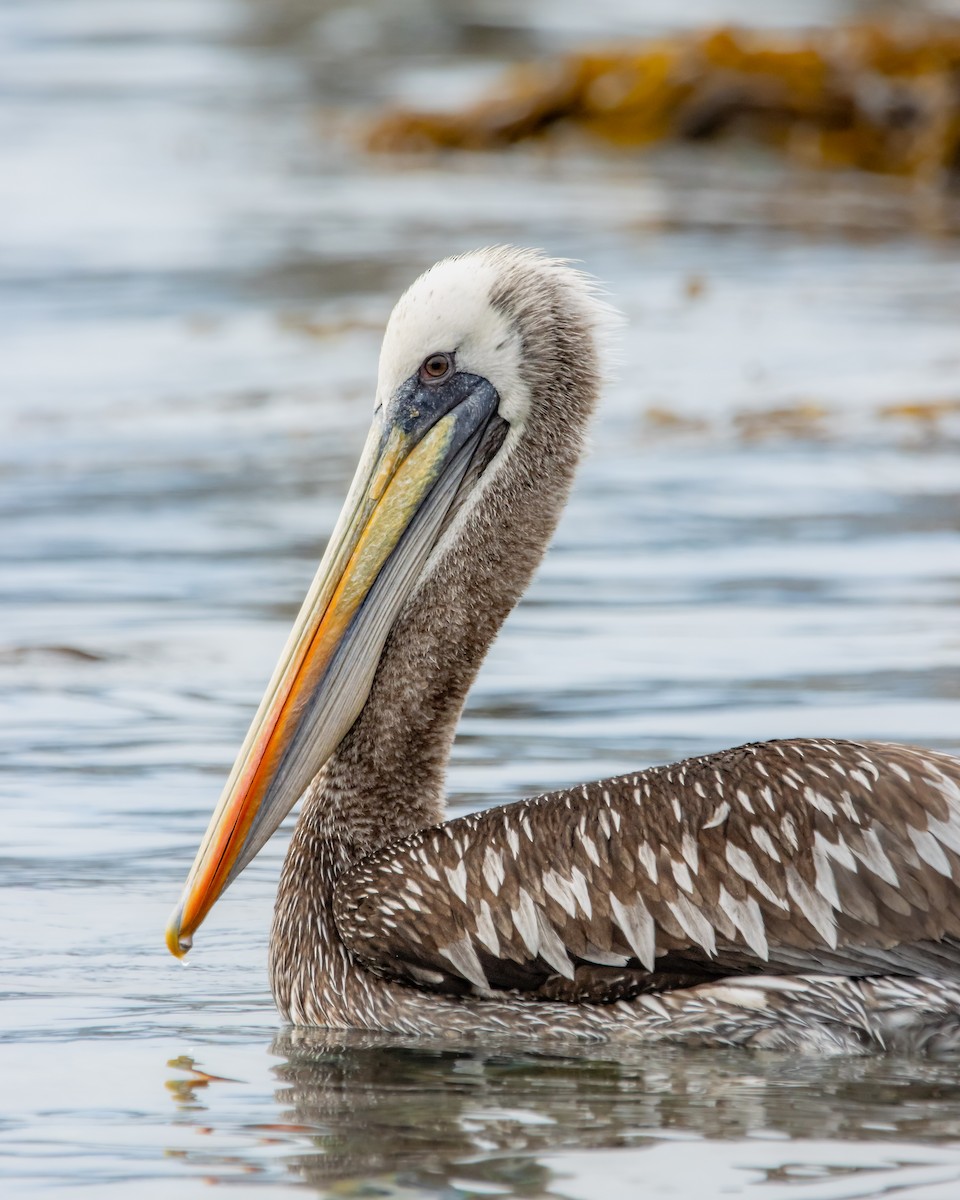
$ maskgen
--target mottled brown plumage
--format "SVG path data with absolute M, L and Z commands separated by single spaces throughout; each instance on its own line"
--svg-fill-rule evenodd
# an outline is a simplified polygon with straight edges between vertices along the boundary
M 336 925 L 346 945 L 370 970 L 451 990 L 516 988 L 533 995 L 557 995 L 557 975 L 573 984 L 580 999 L 602 1001 L 648 990 L 687 986 L 733 973 L 814 971 L 850 975 L 893 973 L 960 979 L 960 826 L 960 764 L 950 757 L 908 747 L 805 740 L 752 745 L 511 805 L 426 829 L 357 864 L 342 878 L 335 897 Z
M 498 329 L 487 350 L 514 356 L 494 379 L 500 399 L 423 571 L 415 580 L 380 653 L 365 704 L 308 791 L 281 877 L 271 950 L 271 977 L 279 1010 L 295 1023 L 437 1035 L 657 1039 L 850 1052 L 868 1047 L 949 1048 L 956 1044 L 960 1002 L 960 763 L 942 754 L 907 747 L 814 740 L 769 742 L 571 789 L 442 824 L 444 775 L 457 718 L 484 655 L 543 554 L 567 495 L 601 383 L 596 331 L 603 312 L 580 275 L 528 251 L 481 251 L 424 277 L 398 306 L 380 377 L 401 354 L 404 320 L 427 330 L 413 357 L 458 347 L 430 342 L 456 301 L 450 279 L 482 291 L 477 319 Z

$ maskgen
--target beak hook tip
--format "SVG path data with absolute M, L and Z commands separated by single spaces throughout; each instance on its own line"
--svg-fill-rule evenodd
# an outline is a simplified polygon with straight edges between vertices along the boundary
M 192 935 L 181 935 L 182 906 L 178 906 L 167 925 L 165 939 L 168 950 L 176 958 L 183 959 L 192 946 Z

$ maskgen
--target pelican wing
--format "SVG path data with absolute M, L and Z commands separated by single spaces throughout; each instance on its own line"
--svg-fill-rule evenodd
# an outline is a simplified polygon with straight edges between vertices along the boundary
M 451 821 L 385 847 L 357 864 L 341 879 L 336 896 L 336 922 L 347 947 L 373 972 L 446 991 L 516 989 L 557 999 L 607 1001 L 729 974 L 808 971 L 860 975 L 891 973 L 960 978 L 960 761 L 929 750 L 891 745 L 820 740 L 793 740 L 748 745 L 663 768 L 590 784 Z

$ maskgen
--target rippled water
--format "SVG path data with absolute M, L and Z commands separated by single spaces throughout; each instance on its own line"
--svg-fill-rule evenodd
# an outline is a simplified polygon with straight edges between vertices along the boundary
M 221 0 L 140 4 L 39 0 L 0 9 L 0 209 L 0 738 L 4 960 L 0 1023 L 0 1194 L 199 1195 L 207 1183 L 279 1193 L 300 1182 L 331 1196 L 751 1197 L 957 1196 L 960 1185 L 960 1090 L 954 1066 L 908 1061 L 829 1062 L 679 1053 L 562 1055 L 449 1049 L 282 1031 L 266 990 L 265 943 L 282 844 L 269 847 L 212 914 L 186 969 L 166 955 L 161 931 L 196 844 L 335 517 L 368 421 L 380 329 L 397 291 L 435 257 L 496 239 L 531 243 L 584 260 L 628 317 L 619 370 L 558 539 L 525 603 L 508 622 L 469 701 L 449 780 L 456 811 L 759 737 L 819 733 L 909 740 L 960 751 L 958 458 L 960 246 L 906 237 L 852 241 L 759 227 L 744 216 L 734 182 L 697 197 L 697 219 L 681 217 L 689 189 L 637 165 L 563 155 L 406 164 L 365 160 L 331 106 L 369 103 L 386 94 L 450 96 L 487 71 L 490 56 L 560 43 L 584 26 L 583 6 L 465 6 L 456 22 L 425 5 L 328 8 Z M 592 19 L 638 27 L 630 6 L 609 3 Z M 649 24 L 669 19 L 669 6 L 649 6 Z M 738 10 L 710 3 L 697 16 Z

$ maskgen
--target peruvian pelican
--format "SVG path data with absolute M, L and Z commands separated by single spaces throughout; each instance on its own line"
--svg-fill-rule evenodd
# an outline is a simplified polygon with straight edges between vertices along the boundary
M 398 302 L 385 329 L 372 427 L 352 487 L 312 586 L 219 802 L 168 930 L 169 949 L 182 956 L 212 904 L 260 850 L 301 795 L 305 798 L 282 871 L 270 950 L 271 983 L 280 1013 L 295 1024 L 444 1036 L 659 1040 L 833 1052 L 956 1047 L 960 1025 L 960 762 L 939 752 L 901 746 L 820 739 L 757 743 L 444 821 L 444 777 L 457 720 L 482 659 L 542 557 L 566 500 L 602 383 L 602 334 L 610 315 L 586 276 L 536 252 L 500 247 L 442 261 L 419 278 Z

